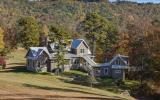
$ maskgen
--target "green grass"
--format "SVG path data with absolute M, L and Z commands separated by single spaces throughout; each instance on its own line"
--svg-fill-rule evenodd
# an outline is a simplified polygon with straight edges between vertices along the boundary
M 125 80 L 123 85 L 122 83 L 120 86 L 118 86 L 116 84 L 116 80 L 112 79 L 113 78 L 109 78 L 105 77 L 107 78 L 100 78 L 96 79 L 99 81 L 99 84 L 94 87 L 96 87 L 100 89 L 101 89 L 109 91 L 116 93 L 120 93 L 125 90 L 131 91 L 130 90 L 137 87 L 138 85 L 139 87 L 139 82 L 131 80 Z
M 68 72 L 64 72 L 63 75 L 73 77 L 78 75 L 79 76 L 83 76 L 81 77 L 86 76 L 87 76 L 87 73 L 78 71 L 76 70 L 72 70 Z
M 28 88 L 32 90 L 33 89 L 38 89 L 50 91 L 54 90 L 54 91 L 73 92 L 79 93 L 96 95 L 114 98 L 125 99 L 134 99 L 130 97 L 125 97 L 121 95 L 117 94 L 104 90 L 81 85 L 70 83 L 72 82 L 65 82 L 67 81 L 65 80 L 70 81 L 71 77 L 69 76 L 79 75 L 83 77 L 86 77 L 87 75 L 86 73 L 75 71 L 66 72 L 59 76 L 56 76 L 49 73 L 35 73 L 27 71 L 24 65 L 25 64 L 25 60 L 24 56 L 26 52 L 25 50 L 19 50 L 14 52 L 13 52 L 9 55 L 12 56 L 12 55 L 15 57 L 12 57 L 7 61 L 8 65 L 7 64 L 7 69 L 3 70 L 0 71 L 0 76 L 1 74 L 0 81 L 0 88 L 1 90 L 14 91 L 19 91 L 24 89 L 22 88 Z M 107 79 L 106 82 L 108 81 Z

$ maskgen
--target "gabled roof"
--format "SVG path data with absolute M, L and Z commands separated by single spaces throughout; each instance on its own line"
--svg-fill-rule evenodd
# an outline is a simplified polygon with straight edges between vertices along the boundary
M 118 54 L 114 56 L 111 61 L 105 63 L 97 64 L 97 66 L 110 66 L 115 60 L 119 58 L 122 62 L 125 62 L 123 63 L 127 65 L 127 62 L 128 56 L 125 56 L 123 55 Z M 120 66 L 118 65 L 114 65 L 115 66 Z M 122 67 L 122 66 L 121 65 L 121 67 Z M 112 66 L 113 66 L 113 65 L 112 65 Z
M 39 57 L 44 51 L 50 58 L 50 53 L 49 53 L 47 48 L 45 47 L 30 47 L 28 53 L 27 51 L 26 57 L 32 58 L 36 58 Z
M 55 43 L 50 43 L 49 45 L 52 50 L 54 51 L 55 49 Z
M 120 58 L 122 62 L 125 62 L 123 63 L 127 64 L 127 61 L 126 61 L 128 58 L 128 56 L 124 56 L 124 55 L 117 54 L 109 63 L 111 64 L 113 62 L 118 58 Z
M 75 39 L 72 41 L 71 48 L 77 49 L 81 43 L 84 43 L 87 48 L 89 48 L 89 47 L 86 42 L 82 39 Z
M 50 43 L 48 46 L 48 50 L 51 54 L 52 53 L 56 51 L 55 47 L 57 45 L 54 43 Z

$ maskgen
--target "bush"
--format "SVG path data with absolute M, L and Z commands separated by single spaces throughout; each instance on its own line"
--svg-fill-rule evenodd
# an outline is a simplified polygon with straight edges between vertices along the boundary
M 125 85 L 125 82 L 121 79 L 119 79 L 115 81 L 116 85 L 118 86 Z
M 154 91 L 153 93 L 153 89 L 151 89 L 151 87 L 146 83 L 144 83 L 142 84 L 138 87 L 131 90 L 131 94 L 135 96 L 142 97 L 143 96 L 147 97 L 145 96 L 149 97 L 149 96 L 153 95 Z

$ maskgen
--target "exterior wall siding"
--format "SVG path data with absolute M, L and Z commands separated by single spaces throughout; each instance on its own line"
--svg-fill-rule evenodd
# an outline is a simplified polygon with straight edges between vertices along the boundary
M 94 68 L 93 71 L 94 71 L 94 75 L 97 77 L 101 76 L 101 68 Z
M 125 74 L 124 70 L 120 69 L 112 69 L 112 77 L 116 79 L 124 79 L 125 78 Z
M 47 70 L 47 65 L 46 60 L 47 62 L 48 58 L 47 54 L 43 53 L 42 52 L 42 56 L 41 54 L 37 59 L 33 60 L 34 59 L 27 59 L 27 70 L 35 72 L 40 72 L 38 71 L 46 72 Z
M 77 49 L 77 55 L 81 55 L 88 54 L 88 48 L 83 44 L 85 43 L 81 43 Z M 84 53 L 81 53 L 81 49 L 85 50 L 84 51 Z
M 105 77 L 111 77 L 112 76 L 111 67 L 109 66 L 104 66 L 106 67 L 102 67 L 101 70 L 101 76 L 103 77 L 107 76 Z M 108 72 L 105 71 L 106 69 L 107 71 Z
M 114 62 L 113 61 L 111 65 L 118 65 L 116 64 L 119 60 L 119 65 L 125 66 L 124 65 L 126 64 L 119 58 L 117 58 Z

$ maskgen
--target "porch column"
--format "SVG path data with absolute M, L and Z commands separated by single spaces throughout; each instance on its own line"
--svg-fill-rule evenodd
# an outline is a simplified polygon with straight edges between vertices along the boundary
M 47 72 L 51 72 L 51 60 L 49 58 L 47 61 Z

